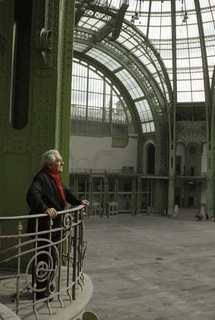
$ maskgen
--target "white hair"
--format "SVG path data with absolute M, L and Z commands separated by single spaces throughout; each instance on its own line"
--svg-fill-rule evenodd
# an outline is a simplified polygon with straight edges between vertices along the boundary
M 56 158 L 60 156 L 60 155 L 59 151 L 55 149 L 52 149 L 47 151 L 42 155 L 40 163 L 42 168 L 44 168 L 48 166 L 48 164 L 53 163 L 56 159 Z

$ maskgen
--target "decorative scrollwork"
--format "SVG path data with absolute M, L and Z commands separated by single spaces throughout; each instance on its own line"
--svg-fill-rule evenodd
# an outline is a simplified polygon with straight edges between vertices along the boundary
M 66 232 L 71 231 L 72 227 L 73 217 L 71 214 L 72 213 L 67 213 L 63 218 L 63 229 L 64 227 Z
M 52 35 L 52 31 L 50 30 L 45 29 L 47 28 L 42 28 L 40 34 L 40 40 L 41 50 L 43 51 L 47 51 L 52 49 L 51 41 Z
M 56 288 L 55 279 L 56 279 L 59 263 L 59 254 L 56 244 L 55 246 L 52 242 L 52 246 L 49 245 L 50 240 L 43 239 L 43 242 L 47 241 L 47 244 L 43 250 L 39 246 L 34 255 L 30 260 L 27 266 L 26 271 L 26 281 L 29 289 L 35 292 L 41 292 L 45 291 L 50 294 L 55 292 Z M 32 280 L 30 283 L 28 275 L 32 272 Z
M 52 47 L 51 45 L 52 31 L 44 28 L 43 27 L 40 33 L 40 39 L 41 53 L 43 57 L 45 67 L 46 65 L 46 68 L 49 64 L 49 58 Z
M 47 261 L 40 261 L 36 264 L 35 271 L 35 278 L 37 282 L 43 283 L 47 281 L 51 276 L 51 274 L 54 269 L 54 263 L 51 254 L 45 251 L 42 251 L 38 253 L 37 258 L 40 259 L 40 256 L 46 255 L 47 257 L 46 256 Z

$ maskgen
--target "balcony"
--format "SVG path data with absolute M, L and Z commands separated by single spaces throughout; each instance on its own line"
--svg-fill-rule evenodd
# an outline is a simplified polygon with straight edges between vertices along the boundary
M 5 319 L 3 315 L 13 313 L 14 316 L 9 319 L 43 320 L 58 319 L 70 320 L 74 319 L 98 319 L 96 315 L 90 312 L 85 312 L 85 308 L 89 301 L 92 295 L 93 287 L 90 277 L 84 273 L 83 267 L 84 263 L 84 258 L 87 247 L 87 243 L 84 239 L 84 206 L 78 206 L 78 207 L 59 212 L 61 226 L 57 228 L 52 227 L 52 219 L 43 214 L 19 216 L 0 217 L 0 302 L 0 318 Z M 38 231 L 39 219 L 48 219 L 49 225 L 49 229 L 44 231 Z M 25 232 L 28 219 L 34 219 L 35 223 L 35 232 L 29 233 Z M 8 309 L 8 313 L 4 310 Z

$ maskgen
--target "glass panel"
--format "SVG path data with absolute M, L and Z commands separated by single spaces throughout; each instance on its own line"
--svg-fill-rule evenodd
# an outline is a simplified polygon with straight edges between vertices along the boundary
M 135 103 L 135 104 L 137 108 L 138 114 L 139 112 L 140 121 L 143 122 L 150 120 L 153 120 L 153 118 L 150 107 L 147 100 L 142 100 Z
M 146 123 L 142 123 L 142 129 L 143 133 L 147 133 L 154 132 L 155 130 L 154 122 L 150 122 Z
M 120 135 L 127 135 L 127 119 L 130 115 L 128 109 L 125 113 L 125 104 L 118 90 L 112 84 L 110 80 L 105 78 L 101 71 L 98 74 L 95 68 L 82 62 L 83 65 L 76 59 L 73 64 L 73 73 L 71 99 L 71 116 L 72 120 L 81 120 L 86 119 L 81 124 L 77 122 L 72 124 L 72 130 L 79 134 L 90 135 L 90 134 L 97 135 L 105 134 L 111 135 L 110 125 L 118 123 L 121 123 Z M 109 123 L 109 127 L 105 126 L 103 122 Z M 100 126 L 95 124 L 100 122 Z M 114 128 L 112 128 L 113 133 Z
M 99 50 L 95 49 L 91 49 L 87 54 L 89 56 L 93 58 L 98 61 L 99 61 L 103 64 L 109 69 L 112 71 L 120 67 L 121 65 L 114 59 L 109 55 Z
M 130 94 L 133 99 L 135 99 L 139 97 L 144 96 L 144 94 L 140 87 L 136 81 L 132 76 L 127 70 L 124 70 L 117 72 L 116 75 L 122 83 L 126 88 L 127 90 Z

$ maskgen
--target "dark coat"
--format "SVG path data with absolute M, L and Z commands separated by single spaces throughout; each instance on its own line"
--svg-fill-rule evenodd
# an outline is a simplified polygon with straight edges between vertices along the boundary
M 28 204 L 30 208 L 30 214 L 35 214 L 44 213 L 46 209 L 50 208 L 54 208 L 56 211 L 60 211 L 64 210 L 64 205 L 61 200 L 58 193 L 57 188 L 53 179 L 46 173 L 44 169 L 36 174 L 28 190 L 26 198 Z M 66 201 L 73 206 L 80 205 L 82 200 L 77 199 L 67 188 L 63 187 Z M 49 229 L 49 225 L 50 217 L 41 217 L 39 220 L 39 225 L 38 227 L 39 231 L 43 231 Z M 35 232 L 35 219 L 28 219 L 27 232 Z M 53 221 L 53 228 L 60 226 L 61 217 L 57 216 Z

